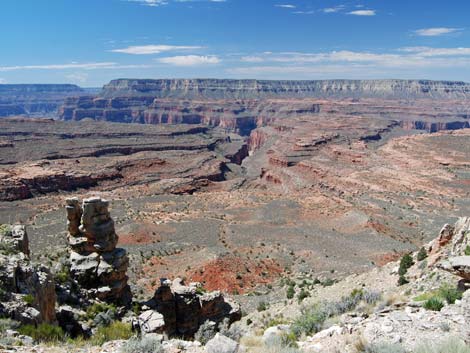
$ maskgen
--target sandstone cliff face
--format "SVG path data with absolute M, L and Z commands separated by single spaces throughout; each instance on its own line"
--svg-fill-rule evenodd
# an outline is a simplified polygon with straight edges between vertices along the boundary
M 221 99 L 255 99 L 281 97 L 286 98 L 315 98 L 336 97 L 363 98 L 367 97 L 384 98 L 468 98 L 470 94 L 470 85 L 463 82 L 416 80 L 329 80 L 307 81 L 285 81 L 202 79 L 170 79 L 166 80 L 130 79 L 117 79 L 104 86 L 103 97 L 113 97 L 126 95 L 135 96 L 152 96 L 158 98 L 178 98 L 193 99 L 198 98 Z
M 462 121 L 440 122 L 418 121 L 404 121 L 400 123 L 401 127 L 407 130 L 423 130 L 432 133 L 440 131 L 453 130 L 457 130 L 466 128 L 470 128 L 470 121 Z
M 268 125 L 280 119 L 305 115 L 335 114 L 353 114 L 370 113 L 394 115 L 398 121 L 407 120 L 402 126 L 407 129 L 421 129 L 435 132 L 444 129 L 454 129 L 468 126 L 463 120 L 468 119 L 468 110 L 458 107 L 459 114 L 448 116 L 438 116 L 445 124 L 432 126 L 426 121 L 415 121 L 414 117 L 406 115 L 408 108 L 402 109 L 407 101 L 422 100 L 435 104 L 432 100 L 439 100 L 448 104 L 455 100 L 464 101 L 470 98 L 470 84 L 459 82 L 396 80 L 375 80 L 363 81 L 355 80 L 292 81 L 222 80 L 197 79 L 185 80 L 142 80 L 122 79 L 112 81 L 106 85 L 98 96 L 83 96 L 67 98 L 59 111 L 60 119 L 77 121 L 87 119 L 118 122 L 152 124 L 201 124 L 248 136 L 254 129 Z M 387 102 L 384 107 L 368 103 L 363 111 L 354 111 L 360 100 L 392 100 L 397 107 L 389 111 Z M 331 104 L 335 100 L 339 102 L 349 100 L 351 105 Z

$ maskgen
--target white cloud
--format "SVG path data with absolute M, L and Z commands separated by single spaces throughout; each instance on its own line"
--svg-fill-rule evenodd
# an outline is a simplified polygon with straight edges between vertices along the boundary
M 470 56 L 470 48 L 463 47 L 453 48 L 442 48 L 420 47 L 406 47 L 400 49 L 400 51 L 409 53 L 413 53 L 416 55 L 426 57 L 449 56 Z
M 441 27 L 437 27 L 435 28 L 429 28 L 421 29 L 414 31 L 415 34 L 419 36 L 431 37 L 444 35 L 460 31 L 463 29 L 453 28 Z
M 343 72 L 349 77 L 354 73 L 363 73 L 366 77 L 370 72 L 401 75 L 401 70 L 413 73 L 427 69 L 443 69 L 466 68 L 470 66 L 470 48 L 441 48 L 419 47 L 407 47 L 388 52 L 376 53 L 371 52 L 349 51 L 345 50 L 341 51 L 310 53 L 298 53 L 294 52 L 278 53 L 266 53 L 241 57 L 240 61 L 244 66 L 232 68 L 227 72 L 248 76 L 252 74 L 256 76 L 258 72 L 265 75 L 271 74 L 276 75 L 299 74 L 303 71 L 312 74 L 339 73 Z
M 285 8 L 289 9 L 293 9 L 297 7 L 296 6 L 291 4 L 277 4 L 279 5 L 275 5 L 275 7 Z
M 79 69 L 91 70 L 102 69 L 124 69 L 143 68 L 150 67 L 147 65 L 122 65 L 117 63 L 111 62 L 100 62 L 96 63 L 82 63 L 84 64 L 76 63 L 60 64 L 38 65 L 9 66 L 0 66 L 0 72 L 4 72 L 26 70 L 56 70 Z
M 259 56 L 245 56 L 241 58 L 242 63 L 243 62 L 254 63 L 259 62 L 263 62 L 264 60 L 265 59 Z
M 309 15 L 314 14 L 317 12 L 314 10 L 310 10 L 308 11 L 296 11 L 292 13 L 294 14 L 298 14 Z
M 144 45 L 142 46 L 130 46 L 126 48 L 115 49 L 111 50 L 111 52 L 137 55 L 141 55 L 158 54 L 163 52 L 176 51 L 192 50 L 199 49 L 203 48 L 199 46 L 185 46 L 163 45 Z
M 178 56 L 168 57 L 157 59 L 158 62 L 175 66 L 195 66 L 211 64 L 217 64 L 221 62 L 220 58 L 216 56 L 206 56 L 188 55 L 186 56 Z
M 347 13 L 350 15 L 361 16 L 374 16 L 376 15 L 376 11 L 374 10 L 357 10 L 353 11 Z
M 89 75 L 88 73 L 73 73 L 65 76 L 67 79 L 68 80 L 73 83 L 78 83 L 82 84 L 87 82 Z
M 139 3 L 146 6 L 153 7 L 157 7 L 165 5 L 167 5 L 171 2 L 178 2 L 182 3 L 187 2 L 201 2 L 206 1 L 204 2 L 223 3 L 227 1 L 228 0 L 126 0 L 126 1 Z
M 331 7 L 322 9 L 322 12 L 327 13 L 336 13 L 341 11 L 346 7 L 343 5 L 338 5 L 340 6 Z
M 7 82 L 5 79 L 1 78 L 0 79 L 0 84 L 6 84 Z
M 139 2 L 143 4 L 144 5 L 148 6 L 155 7 L 168 4 L 168 2 L 164 0 L 131 0 L 129 1 L 135 2 Z

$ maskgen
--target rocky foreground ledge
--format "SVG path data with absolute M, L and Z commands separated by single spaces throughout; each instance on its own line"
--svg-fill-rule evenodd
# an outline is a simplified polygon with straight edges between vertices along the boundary
M 1 240 L 14 254 L 10 259 L 18 259 L 25 268 L 16 273 L 23 274 L 28 268 L 35 278 L 49 278 L 49 281 L 30 281 L 11 273 L 8 266 L 1 267 L 3 276 L 0 280 L 14 276 L 19 286 L 9 288 L 7 305 L 1 304 L 1 314 L 25 323 L 32 321 L 30 313 L 36 310 L 39 314 L 34 317 L 36 328 L 42 322 L 56 323 L 73 337 L 72 326 L 85 332 L 88 324 L 90 338 L 86 340 L 68 340 L 65 344 L 62 337 L 47 345 L 39 339 L 22 334 L 22 328 L 2 330 L 0 343 L 8 352 L 76 352 L 241 353 L 384 353 L 467 353 L 470 348 L 470 294 L 467 290 L 470 276 L 470 218 L 462 218 L 454 225 L 445 225 L 437 238 L 414 253 L 404 255 L 399 262 L 393 262 L 363 274 L 350 276 L 340 281 L 327 283 L 295 276 L 285 282 L 286 299 L 276 303 L 260 303 L 257 310 L 241 318 L 239 306 L 217 292 L 206 293 L 198 282 L 187 285 L 180 279 L 162 281 L 153 298 L 146 302 L 132 303 L 134 311 L 114 307 L 103 301 L 78 298 L 81 304 L 64 304 L 61 299 L 65 288 L 73 288 L 72 282 L 56 272 L 55 278 L 61 280 L 56 286 L 62 294 L 57 296 L 56 317 L 45 317 L 50 305 L 45 307 L 34 300 L 25 300 L 29 294 L 39 293 L 38 288 L 50 288 L 51 276 L 47 269 L 30 266 L 28 256 L 21 252 L 27 242 L 27 236 L 22 227 L 3 229 Z M 83 228 L 83 215 L 78 229 L 107 229 L 111 235 L 106 201 L 100 199 L 84 200 L 81 209 L 95 209 Z M 95 339 L 107 328 L 116 329 L 116 324 L 133 326 L 134 330 L 125 335 L 108 335 L 102 340 Z M 20 297 L 26 304 L 18 305 Z M 101 236 L 95 232 L 95 242 Z M 77 200 L 67 202 L 76 206 Z M 108 225 L 100 228 L 101 221 Z M 5 262 L 6 254 L 0 258 Z
M 76 346 L 67 351 L 77 351 L 80 345 L 91 346 L 101 344 L 114 338 L 129 338 L 133 336 L 150 336 L 160 341 L 175 336 L 190 339 L 198 333 L 201 327 L 211 327 L 216 330 L 220 327 L 228 328 L 234 322 L 241 319 L 241 307 L 218 291 L 208 293 L 198 282 L 186 286 L 182 279 L 169 280 L 164 278 L 152 298 L 145 302 L 133 301 L 126 273 L 129 261 L 125 250 L 116 247 L 119 238 L 114 229 L 114 222 L 108 210 L 109 202 L 100 198 L 83 199 L 67 199 L 66 204 L 68 223 L 69 256 L 61 259 L 60 265 L 51 270 L 45 266 L 31 262 L 28 237 L 25 227 L 20 225 L 1 225 L 0 232 L 0 351 L 28 351 L 36 343 L 65 341 L 66 338 Z M 18 348 L 23 345 L 29 348 Z

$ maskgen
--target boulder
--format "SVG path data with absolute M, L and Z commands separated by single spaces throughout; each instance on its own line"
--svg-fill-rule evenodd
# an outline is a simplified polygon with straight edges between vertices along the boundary
M 235 341 L 227 337 L 217 333 L 213 339 L 212 339 L 206 344 L 205 349 L 207 353 L 235 353 L 239 352 L 239 344 Z
M 263 341 L 265 342 L 269 342 L 269 341 L 280 337 L 285 334 L 289 333 L 290 327 L 289 325 L 276 325 L 278 326 L 273 326 L 266 329 L 263 334 Z
M 80 322 L 80 318 L 85 316 L 86 313 L 80 310 L 70 307 L 72 306 L 64 305 L 57 308 L 57 319 L 58 323 L 62 328 L 69 336 L 73 338 L 78 336 L 82 336 L 86 337 L 90 335 L 90 333 Z
M 470 282 L 470 256 L 459 256 L 457 257 L 451 257 L 447 260 L 442 262 L 439 266 L 442 269 L 452 273 L 459 276 L 465 280 Z
M 144 334 L 165 333 L 165 323 L 163 315 L 154 310 L 147 310 L 140 314 L 138 318 L 138 324 L 140 328 L 142 333 Z

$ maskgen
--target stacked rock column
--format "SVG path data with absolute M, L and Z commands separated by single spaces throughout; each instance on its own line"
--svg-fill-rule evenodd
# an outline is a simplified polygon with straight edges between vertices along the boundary
M 86 289 L 91 299 L 95 298 L 103 301 L 116 303 L 122 305 L 128 305 L 131 300 L 131 294 L 126 273 L 129 261 L 126 251 L 121 248 L 116 248 L 118 237 L 115 231 L 114 223 L 108 211 L 109 202 L 100 198 L 84 199 L 82 206 L 77 198 L 66 199 L 66 206 L 68 222 L 68 240 L 70 248 L 70 271 L 72 276 L 82 288 Z

